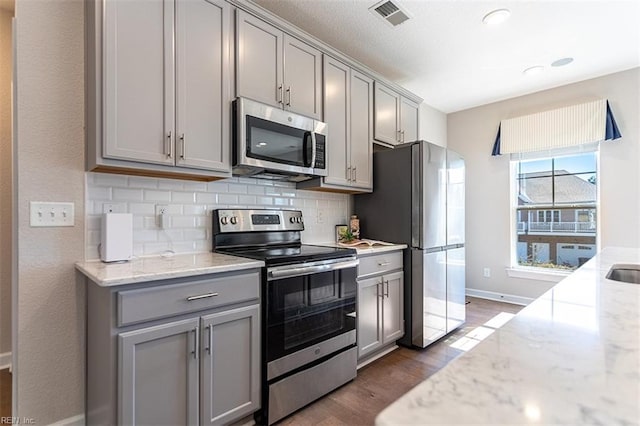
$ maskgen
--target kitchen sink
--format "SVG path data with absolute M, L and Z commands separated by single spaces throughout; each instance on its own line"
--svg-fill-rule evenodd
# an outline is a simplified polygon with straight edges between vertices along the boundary
M 636 264 L 614 264 L 611 268 L 606 276 L 607 279 L 629 283 L 640 284 L 640 265 Z

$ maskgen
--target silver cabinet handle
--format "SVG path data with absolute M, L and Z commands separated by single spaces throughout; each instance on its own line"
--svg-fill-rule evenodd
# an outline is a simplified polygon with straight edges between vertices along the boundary
M 403 129 L 401 132 L 401 142 L 403 142 L 404 144 L 405 140 L 405 132 Z
M 193 355 L 196 360 L 198 358 L 199 348 L 199 327 L 197 326 L 192 330 L 194 333 L 194 348 L 192 352 Z
M 191 301 L 198 300 L 206 298 L 214 297 L 220 295 L 217 293 L 206 293 L 208 294 L 204 294 L 195 296 L 191 296 L 186 298 L 187 301 Z
M 389 298 L 389 282 L 388 280 L 384 282 L 386 285 L 386 292 L 383 293 L 383 297 L 384 296 L 388 298 Z
M 384 298 L 384 293 L 383 282 L 382 280 L 376 284 L 376 289 L 377 297 Z M 382 286 L 382 295 L 380 289 Z
M 277 95 L 278 99 L 277 100 L 279 104 L 283 104 L 283 86 L 281 83 L 277 88 Z
M 352 181 L 357 181 L 357 167 L 353 167 L 352 170 L 353 176 Z
M 378 266 L 386 266 L 390 264 L 390 262 L 386 261 L 384 262 L 378 262 Z
M 165 152 L 167 156 L 167 158 L 172 158 L 172 131 L 169 131 L 167 135 L 167 145 L 165 145 Z
M 291 106 L 292 91 L 291 86 L 288 86 L 286 90 L 288 96 L 287 97 L 288 99 L 286 104 L 287 106 Z
M 397 142 L 401 142 L 402 138 L 401 140 L 401 132 L 402 134 L 401 130 L 397 130 L 397 139 L 396 137 Z
M 184 133 L 180 135 L 181 147 L 181 153 L 180 157 L 181 159 L 185 159 L 186 157 L 186 144 L 185 137 Z
M 210 356 L 212 352 L 212 331 L 213 325 L 210 324 L 205 327 L 205 331 L 206 329 L 208 334 L 207 343 L 207 347 L 206 345 L 205 350 Z
M 351 175 L 352 177 L 351 168 L 349 165 L 347 168 L 347 180 L 350 181 L 352 180 Z

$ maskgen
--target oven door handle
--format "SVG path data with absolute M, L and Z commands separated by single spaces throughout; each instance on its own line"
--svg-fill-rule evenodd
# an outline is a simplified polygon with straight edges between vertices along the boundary
M 293 277 L 317 273 L 337 270 L 355 267 L 360 263 L 357 259 L 352 261 L 325 264 L 301 267 L 294 267 L 274 270 L 268 271 L 268 280 L 272 280 Z

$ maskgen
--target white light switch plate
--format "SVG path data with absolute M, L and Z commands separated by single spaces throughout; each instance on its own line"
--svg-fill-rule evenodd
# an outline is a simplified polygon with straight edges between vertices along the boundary
M 30 227 L 61 227 L 74 226 L 75 217 L 74 212 L 74 203 L 60 202 L 38 202 L 32 201 L 30 204 Z

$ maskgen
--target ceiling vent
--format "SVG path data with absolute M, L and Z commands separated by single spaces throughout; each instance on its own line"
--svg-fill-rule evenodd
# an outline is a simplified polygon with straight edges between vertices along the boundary
M 370 11 L 381 18 L 386 22 L 393 27 L 397 26 L 408 20 L 411 16 L 406 9 L 405 9 L 396 2 L 389 0 L 384 0 L 369 8 Z

